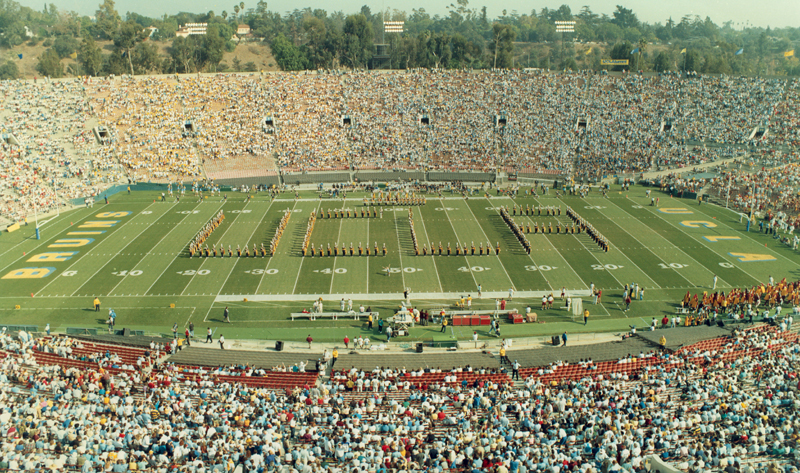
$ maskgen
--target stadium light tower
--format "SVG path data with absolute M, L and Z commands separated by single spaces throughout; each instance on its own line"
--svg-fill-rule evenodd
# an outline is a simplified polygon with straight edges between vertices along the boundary
M 561 33 L 561 59 L 562 63 L 561 66 L 563 67 L 564 63 L 563 56 L 563 49 L 564 33 L 574 33 L 575 21 L 555 21 L 556 31 Z
M 389 52 L 389 45 L 385 43 L 385 33 L 402 33 L 404 29 L 404 21 L 383 21 L 383 26 L 381 44 L 376 44 L 376 52 L 375 57 L 384 64 L 388 59 L 390 68 L 392 67 L 391 62 L 391 56 Z

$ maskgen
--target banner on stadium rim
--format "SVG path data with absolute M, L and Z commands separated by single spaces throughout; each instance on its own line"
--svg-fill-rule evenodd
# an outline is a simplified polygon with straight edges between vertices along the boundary
M 625 59 L 601 59 L 601 65 L 609 65 L 613 66 L 622 65 L 627 65 L 629 64 L 629 60 Z

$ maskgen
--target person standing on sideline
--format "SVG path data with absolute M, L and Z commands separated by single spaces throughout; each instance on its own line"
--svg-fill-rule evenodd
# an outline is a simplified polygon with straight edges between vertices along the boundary
M 174 340 L 178 338 L 178 326 L 177 322 L 175 322 L 172 328 L 173 336 Z
M 223 335 L 221 334 L 218 340 L 219 345 L 221 350 L 224 350 L 224 346 L 225 340 Z
M 567 338 L 567 333 L 566 331 L 562 334 L 561 339 L 562 337 L 563 346 L 565 346 L 566 348 L 568 337 Z
M 716 288 L 717 283 L 718 279 L 717 275 L 714 275 L 713 280 L 713 285 L 712 290 L 715 290 Z
M 346 349 L 349 348 L 349 342 L 350 340 L 348 336 L 345 336 L 343 340 L 343 341 L 345 345 Z
M 95 297 L 94 301 L 93 302 L 95 309 L 95 310 L 97 313 L 100 309 L 100 301 L 98 297 Z
M 769 286 L 774 286 L 774 279 L 770 274 L 769 279 Z
M 371 312 L 368 316 L 368 328 L 371 330 L 373 327 L 373 316 Z
M 387 343 L 391 341 L 391 336 L 392 338 L 393 331 L 391 326 L 387 326 L 386 329 Z
M 189 328 L 189 336 L 192 338 L 194 338 L 194 326 L 193 322 L 190 322 L 189 325 L 188 330 Z
M 312 345 L 313 339 L 310 334 L 309 334 L 306 339 L 306 340 L 308 344 L 309 349 L 311 349 Z
M 226 306 L 224 310 L 224 322 L 229 323 L 230 323 L 229 314 L 229 310 L 227 306 Z
M 188 328 L 185 330 L 185 334 L 186 346 L 190 346 L 190 332 Z
M 588 309 L 585 309 L 583 314 L 584 322 L 585 327 L 588 323 L 588 319 L 590 314 Z
M 207 334 L 206 343 L 213 343 L 213 333 L 210 327 L 208 327 L 207 330 Z
M 447 319 L 445 315 L 442 316 L 441 328 L 440 333 L 446 332 L 445 331 L 446 329 L 448 324 Z
M 340 311 L 343 312 L 345 311 L 346 303 L 346 302 L 343 297 L 340 302 Z
M 480 284 L 478 284 L 477 289 L 479 297 L 482 297 L 482 285 Z
M 50 335 L 50 324 L 48 323 L 45 328 L 45 331 L 48 336 Z
M 521 366 L 519 362 L 516 359 L 512 365 L 512 380 L 518 380 L 520 379 L 519 374 L 519 370 Z
M 510 288 L 508 292 L 509 292 L 509 301 L 512 300 L 513 300 L 514 289 L 512 288 Z
M 338 349 L 334 348 L 331 355 L 331 370 L 333 376 L 333 369 L 339 355 Z

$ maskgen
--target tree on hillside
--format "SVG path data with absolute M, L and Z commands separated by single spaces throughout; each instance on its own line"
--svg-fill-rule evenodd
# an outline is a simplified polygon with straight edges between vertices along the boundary
M 687 71 L 699 71 L 701 67 L 701 58 L 699 53 L 695 49 L 690 49 L 684 54 L 684 58 L 682 70 Z
M 494 55 L 493 64 L 493 68 L 511 68 L 513 60 L 513 43 L 516 38 L 516 31 L 511 25 L 496 23 L 492 27 L 492 37 L 493 35 L 492 47 Z
M 20 73 L 18 68 L 15 62 L 8 60 L 4 64 L 0 65 L 0 80 L 11 80 L 16 79 L 20 77 Z
M 625 41 L 625 42 L 618 43 L 614 46 L 610 52 L 610 56 L 612 59 L 623 60 L 629 60 L 628 65 L 624 66 L 614 66 L 611 70 L 617 71 L 626 70 L 630 70 L 632 65 L 632 57 L 631 52 L 633 48 L 630 42 Z
M 159 56 L 157 47 L 151 42 L 142 42 L 137 44 L 134 50 L 133 59 L 134 69 L 137 74 L 149 74 L 162 72 L 162 61 Z
M 669 56 L 665 51 L 661 51 L 656 57 L 653 64 L 653 69 L 657 72 L 662 72 L 667 71 L 671 69 L 671 60 Z
M 45 76 L 53 78 L 59 78 L 64 76 L 64 68 L 60 58 L 53 48 L 49 48 L 40 56 L 36 68 L 38 72 Z
M 270 46 L 277 63 L 281 69 L 285 71 L 298 70 L 302 70 L 308 68 L 308 60 L 296 46 L 281 33 L 273 40 Z
M 120 17 L 115 8 L 115 2 L 112 0 L 104 0 L 95 14 L 97 27 L 104 39 L 112 40 L 120 25 L 121 21 Z
M 368 62 L 372 55 L 373 41 L 373 32 L 372 25 L 367 19 L 367 17 L 362 13 L 358 15 L 351 15 L 347 17 L 343 28 L 344 40 L 344 50 L 343 55 L 354 69 L 361 67 L 367 67 Z M 367 12 L 369 13 L 368 7 Z
M 115 47 L 127 60 L 131 75 L 134 75 L 133 61 L 132 58 L 133 51 L 137 44 L 145 39 L 146 36 L 141 26 L 134 22 L 128 21 L 121 26 L 113 38 Z
M 203 38 L 200 48 L 200 53 L 201 63 L 211 71 L 215 73 L 218 65 L 221 61 L 224 53 L 225 41 L 221 35 L 218 25 L 214 24 L 210 24 L 207 29 L 206 34 Z
M 630 9 L 625 8 L 621 5 L 617 5 L 617 10 L 613 12 L 613 19 L 610 21 L 623 29 L 632 28 L 639 28 L 639 21 L 635 13 Z
M 78 60 L 85 72 L 92 76 L 97 76 L 102 69 L 103 63 L 103 58 L 101 50 L 91 36 L 87 35 L 83 40 L 80 46 L 78 56 Z
M 172 62 L 170 68 L 171 71 L 178 73 L 187 73 L 194 72 L 194 61 L 193 56 L 195 45 L 192 37 L 176 37 L 173 41 L 169 50 L 170 57 Z

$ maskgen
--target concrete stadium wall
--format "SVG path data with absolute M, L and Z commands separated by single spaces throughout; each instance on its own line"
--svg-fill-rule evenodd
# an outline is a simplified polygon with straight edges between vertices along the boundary
M 360 182 L 377 181 L 413 181 L 417 180 L 422 181 L 426 180 L 426 173 L 422 171 L 357 171 L 354 177 L 358 179 Z

